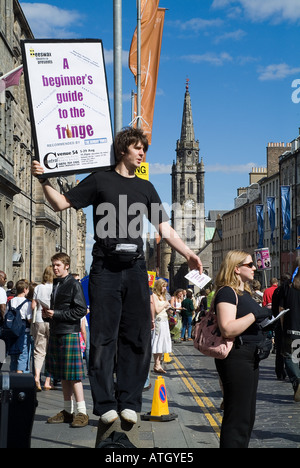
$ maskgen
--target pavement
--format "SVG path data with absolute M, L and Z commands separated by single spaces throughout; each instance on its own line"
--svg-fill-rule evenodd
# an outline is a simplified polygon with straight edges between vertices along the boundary
M 90 417 L 89 424 L 86 428 L 72 429 L 67 424 L 53 425 L 46 424 L 47 419 L 62 410 L 62 388 L 52 391 L 43 391 L 37 394 L 38 404 L 32 433 L 31 448 L 94 448 L 113 431 L 125 432 L 135 447 L 142 449 L 148 449 L 154 453 L 171 449 L 173 454 L 177 448 L 187 454 L 201 448 L 218 448 L 222 413 L 220 409 L 222 397 L 213 359 L 202 355 L 194 348 L 192 342 L 184 342 L 173 346 L 173 353 L 165 358 L 172 361 L 163 363 L 166 372 L 159 380 L 166 390 L 166 396 L 160 395 L 164 402 L 161 407 L 173 419 L 165 422 L 144 420 L 151 411 L 153 401 L 158 402 L 159 394 L 155 386 L 158 376 L 150 371 L 151 389 L 144 392 L 142 410 L 136 425 L 126 425 L 119 420 L 108 427 L 99 422 L 99 418 L 93 414 L 91 393 L 88 378 L 83 382 L 88 413 Z M 300 448 L 300 403 L 294 403 L 292 388 L 288 380 L 278 381 L 274 373 L 275 357 L 271 355 L 267 360 L 262 361 L 258 393 L 256 421 L 249 448 Z

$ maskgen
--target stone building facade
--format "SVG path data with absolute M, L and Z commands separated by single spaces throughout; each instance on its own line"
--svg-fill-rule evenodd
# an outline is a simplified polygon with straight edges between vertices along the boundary
M 34 150 L 32 146 L 31 129 L 28 106 L 23 76 L 19 86 L 8 88 L 5 93 L 5 103 L 0 105 L 0 269 L 5 270 L 9 280 L 16 281 L 22 277 L 37 282 L 41 281 L 43 270 L 50 262 L 51 256 L 58 251 L 68 252 L 71 258 L 71 270 L 76 269 L 82 277 L 85 272 L 85 234 L 86 226 L 85 215 L 72 209 L 57 215 L 44 198 L 42 188 L 37 180 L 31 176 L 31 162 L 34 157 Z M 32 39 L 33 35 L 18 0 L 6 0 L 0 2 L 0 74 L 5 74 L 22 64 L 22 60 L 20 43 L 22 39 Z M 76 182 L 74 176 L 51 181 L 61 191 L 71 188 Z
M 295 246 L 300 245 L 298 234 L 298 226 L 300 226 L 300 168 L 298 159 L 300 152 L 300 136 L 293 143 L 268 143 L 266 151 L 267 168 L 253 168 L 249 176 L 249 186 L 237 189 L 238 195 L 234 202 L 235 208 L 223 215 L 216 228 L 213 238 L 213 275 L 215 279 L 221 260 L 228 251 L 235 248 L 245 250 L 253 255 L 258 246 L 258 234 L 256 212 L 256 204 L 263 204 L 264 231 L 263 245 L 269 249 L 271 260 L 271 269 L 263 272 L 256 272 L 256 277 L 260 280 L 262 287 L 266 287 L 272 277 L 280 278 L 281 274 L 287 271 L 292 273 L 299 251 Z M 291 240 L 282 240 L 282 227 L 280 185 L 290 185 L 292 205 L 291 212 Z M 271 241 L 271 229 L 268 212 L 267 197 L 275 197 L 275 227 L 273 232 L 274 242 Z
M 279 178 L 281 186 L 290 186 L 290 204 L 291 232 L 290 239 L 282 240 L 280 261 L 282 273 L 288 272 L 293 273 L 299 256 L 300 256 L 300 134 L 291 144 L 289 149 L 282 154 L 279 159 Z M 280 230 L 281 240 L 283 237 L 283 229 L 281 223 Z

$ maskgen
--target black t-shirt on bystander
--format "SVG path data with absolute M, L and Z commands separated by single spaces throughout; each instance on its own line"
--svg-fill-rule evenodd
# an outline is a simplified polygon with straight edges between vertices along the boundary
M 245 316 L 252 312 L 257 308 L 262 308 L 251 296 L 247 291 L 240 291 L 238 295 L 237 315 L 236 316 L 237 319 Z M 215 311 L 216 309 L 216 305 L 219 303 L 225 302 L 236 305 L 236 296 L 234 291 L 230 286 L 225 286 L 217 292 L 214 300 L 215 302 Z M 262 331 L 258 326 L 256 322 L 255 322 L 239 336 L 243 337 L 242 338 L 243 343 L 255 342 L 260 343 L 262 336 Z

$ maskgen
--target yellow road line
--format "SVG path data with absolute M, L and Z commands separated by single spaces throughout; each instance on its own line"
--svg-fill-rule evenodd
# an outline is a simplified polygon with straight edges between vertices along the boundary
M 211 401 L 206 395 L 182 364 L 176 356 L 172 354 L 173 361 L 172 364 L 175 368 L 181 379 L 192 395 L 196 402 L 202 410 L 209 423 L 219 437 L 220 437 L 220 427 L 222 420 L 222 416 L 215 407 Z

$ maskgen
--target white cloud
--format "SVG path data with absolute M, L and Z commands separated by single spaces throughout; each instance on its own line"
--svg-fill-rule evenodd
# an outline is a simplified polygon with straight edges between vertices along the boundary
M 77 36 L 76 30 L 80 21 L 83 17 L 82 13 L 75 10 L 68 10 L 44 3 L 35 3 L 21 2 L 21 6 L 34 35 L 37 38 L 76 38 Z
M 215 9 L 225 8 L 230 10 L 230 7 L 236 8 L 237 6 L 242 8 L 246 16 L 250 18 L 253 21 L 263 21 L 269 19 L 278 23 L 283 21 L 296 22 L 300 20 L 299 0 L 227 0 L 214 0 L 212 6 Z
M 291 67 L 285 63 L 280 63 L 282 64 L 272 64 L 265 67 L 260 67 L 258 71 L 259 71 L 259 80 L 264 81 L 271 81 L 284 79 L 289 76 L 294 75 L 300 72 L 300 68 L 292 67 Z
M 225 52 L 219 54 L 215 53 L 208 53 L 210 52 L 203 54 L 194 54 L 183 56 L 180 58 L 182 59 L 195 64 L 206 62 L 212 64 L 210 65 L 220 66 L 224 65 L 227 62 L 232 62 L 233 60 L 232 56 L 229 54 Z
M 180 31 L 186 31 L 190 32 L 193 31 L 194 33 L 203 30 L 214 27 L 218 27 L 222 25 L 223 24 L 223 20 L 219 19 L 208 20 L 200 18 L 192 18 L 191 20 L 185 21 L 178 20 L 174 21 L 169 21 L 167 22 L 168 26 L 172 26 Z
M 150 163 L 149 165 L 149 169 L 150 175 L 160 175 L 171 174 L 171 170 L 172 166 L 170 165 L 158 163 Z
M 240 41 L 247 33 L 244 31 L 240 29 L 238 29 L 238 30 L 222 34 L 222 35 L 216 37 L 214 41 L 215 43 L 219 43 L 224 41 L 225 40 L 229 40 Z

